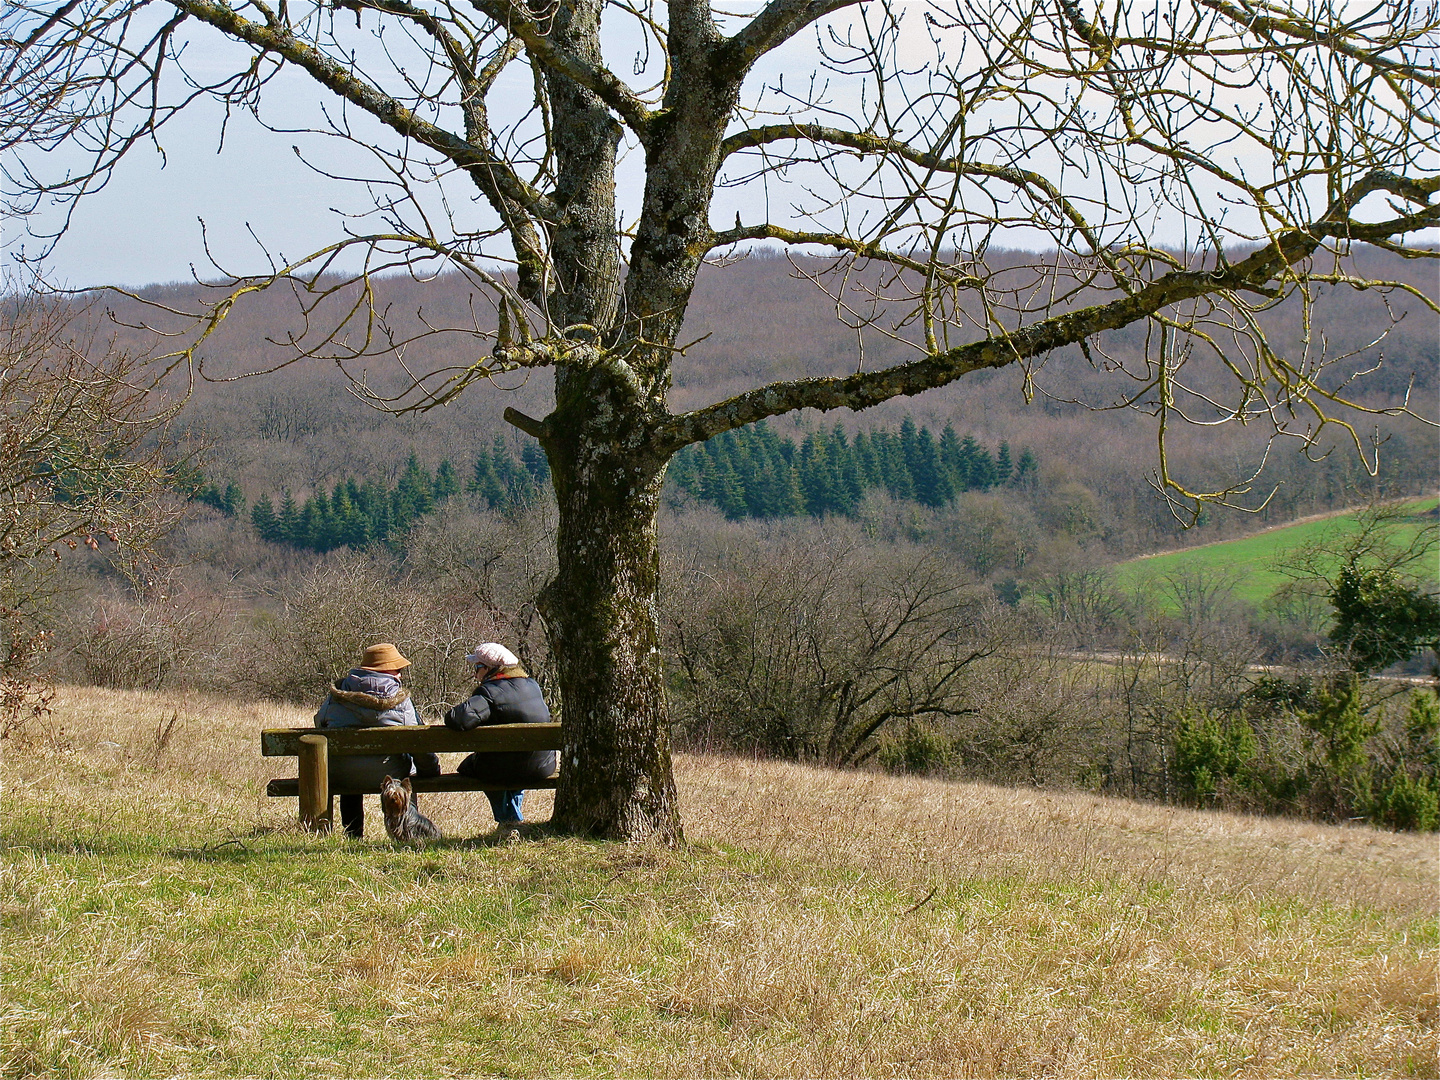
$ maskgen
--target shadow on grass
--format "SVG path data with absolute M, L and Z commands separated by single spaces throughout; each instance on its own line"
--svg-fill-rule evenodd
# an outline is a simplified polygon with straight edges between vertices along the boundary
M 334 854 L 345 853 L 362 855 L 411 851 L 417 854 L 450 852 L 512 846 L 516 841 L 506 841 L 498 832 L 472 837 L 449 837 L 418 844 L 397 842 L 381 838 L 337 843 L 311 835 L 294 826 L 281 828 L 261 828 L 246 837 L 234 837 L 197 847 L 172 848 L 164 853 L 180 859 L 218 863 L 237 863 L 280 856 L 289 857 L 302 853 Z M 557 835 L 548 823 L 526 823 L 519 832 L 519 843 L 550 838 Z M 251 845 L 263 839 L 266 843 L 261 850 L 253 850 Z
M 547 822 L 524 823 L 511 840 L 498 831 L 471 837 L 447 837 L 421 844 L 400 843 L 381 837 L 358 841 L 342 841 L 307 833 L 295 825 L 278 827 L 262 826 L 244 835 L 233 835 L 197 845 L 169 846 L 156 837 L 99 836 L 86 838 L 51 836 L 9 836 L 0 841 L 0 851 L 17 854 L 27 852 L 36 855 L 66 855 L 82 857 L 163 856 L 190 862 L 230 865 L 239 865 L 291 860 L 308 855 L 325 857 L 339 855 L 365 856 L 411 852 L 418 856 L 499 848 L 522 847 L 526 844 L 563 837 Z M 597 846 L 607 846 L 604 841 L 592 840 Z

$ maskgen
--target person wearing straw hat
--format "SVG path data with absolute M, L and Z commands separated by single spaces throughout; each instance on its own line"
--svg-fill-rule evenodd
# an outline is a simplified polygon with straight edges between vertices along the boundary
M 492 724 L 549 722 L 552 718 L 538 683 L 528 675 L 515 654 L 499 643 L 488 642 L 477 645 L 465 658 L 474 670 L 478 684 L 469 699 L 451 708 L 445 716 L 445 725 L 461 732 Z M 472 753 L 459 764 L 457 772 L 477 780 L 496 782 L 497 790 L 486 790 L 498 827 L 497 836 L 508 841 L 518 838 L 517 828 L 522 819 L 523 782 L 551 777 L 556 769 L 556 753 L 552 751 Z
M 365 648 L 359 665 L 335 683 L 314 718 L 315 727 L 420 726 L 420 720 L 410 695 L 401 682 L 404 669 L 411 665 L 394 644 L 385 641 Z M 368 787 L 378 790 L 383 777 L 436 776 L 441 770 L 435 754 L 399 754 L 382 756 L 339 756 L 330 758 L 329 773 L 331 786 Z M 342 824 L 348 836 L 358 839 L 364 835 L 364 795 L 342 794 L 339 799 Z

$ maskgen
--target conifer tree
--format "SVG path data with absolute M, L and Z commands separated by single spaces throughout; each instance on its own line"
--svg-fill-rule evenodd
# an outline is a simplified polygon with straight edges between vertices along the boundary
M 506 490 L 494 466 L 494 460 L 489 452 L 481 451 L 475 463 L 473 474 L 469 486 L 469 490 L 480 495 L 484 500 L 488 508 L 495 509 L 502 507 L 506 501 Z
M 807 511 L 811 516 L 821 517 L 829 507 L 831 496 L 826 467 L 824 439 L 812 431 L 801 443 L 797 455 L 797 479 Z
M 357 512 L 351 497 L 351 490 L 354 486 L 353 481 L 336 483 L 331 495 L 330 506 L 334 522 L 333 529 L 335 547 L 358 546 L 364 542 L 363 536 L 358 538 L 356 534 Z
M 875 451 L 870 438 L 864 431 L 856 433 L 852 443 L 852 450 L 866 490 L 883 486 L 883 478 L 876 457 Z
M 773 516 L 780 517 L 797 516 L 805 511 L 804 497 L 799 485 L 796 469 L 789 461 L 782 458 L 775 463 L 775 494 L 773 504 Z
M 1038 462 L 1030 447 L 1023 447 L 1017 462 L 1015 472 L 1011 480 L 1012 486 L 1019 488 L 1033 487 L 1038 474 Z
M 956 492 L 941 466 L 935 441 L 928 428 L 921 428 L 914 438 L 913 451 L 912 480 L 916 500 L 929 507 L 938 507 L 952 501 Z
M 433 496 L 436 503 L 446 500 L 460 491 L 459 481 L 454 467 L 450 460 L 446 459 L 441 461 L 437 468 L 433 484 Z
M 899 438 L 884 430 L 872 432 L 871 440 L 885 489 L 892 498 L 899 500 L 909 500 L 915 498 L 910 472 L 906 464 Z
M 433 508 L 432 479 L 428 473 L 420 464 L 416 456 L 411 454 L 393 494 L 394 520 L 397 527 L 403 528 L 415 519 L 423 515 Z
M 276 532 L 278 539 L 284 542 L 294 544 L 299 530 L 299 511 L 290 489 L 286 488 L 283 492 L 282 502 L 277 515 Z
M 835 462 L 837 484 L 843 507 L 843 513 L 852 514 L 863 499 L 867 489 L 862 470 L 852 444 L 847 438 L 843 427 L 837 423 L 831 433 L 831 451 Z
M 940 436 L 938 450 L 941 466 L 949 478 L 953 491 L 958 492 L 968 489 L 968 468 L 963 455 L 960 440 L 952 425 L 947 423 Z
M 1008 442 L 1002 441 L 999 446 L 995 461 L 996 485 L 1001 486 L 1008 484 L 1012 476 L 1013 470 L 1010 448 Z
M 919 471 L 918 431 L 913 419 L 907 416 L 902 423 L 899 434 L 899 444 L 905 468 L 910 476 L 912 489 Z
M 960 442 L 957 460 L 957 471 L 962 480 L 964 490 L 971 490 L 978 486 L 978 462 L 982 449 L 980 445 L 973 435 L 967 434 Z
M 278 542 L 280 538 L 276 513 L 271 499 L 268 494 L 262 494 L 255 504 L 251 512 L 251 522 L 260 538 L 269 542 Z
M 672 459 L 668 477 L 686 495 L 698 496 L 700 478 L 697 463 L 700 459 L 700 455 L 694 446 L 687 446 Z
M 996 465 L 988 449 L 982 446 L 978 448 L 972 460 L 970 473 L 971 487 L 983 491 L 987 491 L 996 484 Z
M 747 515 L 747 507 L 744 488 L 731 462 L 728 457 L 720 457 L 713 468 L 709 487 L 711 500 L 730 520 L 737 520 Z
M 323 542 L 324 538 L 322 525 L 315 497 L 311 496 L 301 503 L 297 512 L 294 533 L 289 542 L 295 546 L 323 552 L 326 549 Z
M 522 446 L 521 457 L 522 463 L 532 478 L 536 486 L 548 485 L 550 478 L 550 467 L 543 450 L 538 443 L 531 441 Z

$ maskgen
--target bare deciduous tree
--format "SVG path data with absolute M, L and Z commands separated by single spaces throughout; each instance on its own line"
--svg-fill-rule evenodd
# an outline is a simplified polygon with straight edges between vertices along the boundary
M 542 603 L 555 649 L 567 736 L 555 821 L 564 829 L 618 837 L 679 835 L 655 609 L 658 566 L 654 517 L 667 461 L 681 446 L 796 409 L 863 408 L 985 370 L 1019 364 L 1044 389 L 1043 357 L 1076 344 L 1118 380 L 1112 404 L 1153 412 L 1160 438 L 1156 484 L 1179 499 L 1234 495 L 1244 482 L 1205 488 L 1170 474 L 1164 434 L 1178 423 L 1260 423 L 1312 446 L 1333 428 L 1366 450 L 1347 387 L 1366 362 L 1332 355 L 1316 326 L 1291 356 L 1270 345 L 1264 311 L 1290 297 L 1310 310 L 1319 289 L 1404 287 L 1358 278 L 1343 256 L 1358 241 L 1413 254 L 1437 221 L 1435 7 L 1401 0 L 1356 7 L 1325 0 L 1113 0 L 1084 11 L 1074 0 L 927 0 L 769 0 L 738 16 L 697 0 L 279 0 L 15 0 L 4 15 L 0 139 L 13 148 L 10 199 L 21 211 L 48 197 L 69 208 L 192 101 L 208 98 L 283 130 L 295 122 L 265 110 L 276 75 L 308 77 L 326 100 L 327 133 L 363 146 L 376 163 L 371 219 L 352 220 L 325 249 L 228 282 L 198 324 L 202 341 L 247 291 L 285 282 L 303 302 L 294 355 L 395 356 L 412 382 L 397 396 L 354 372 L 355 389 L 386 409 L 429 408 L 505 371 L 552 368 L 556 406 L 544 419 L 507 414 L 546 449 L 559 504 L 558 569 Z M 702 264 L 757 240 L 834 254 L 817 282 L 835 295 L 838 317 L 909 343 L 913 357 L 874 371 L 860 354 L 852 375 L 779 381 L 679 415 L 666 404 L 688 302 Z M 404 365 L 407 346 L 436 332 L 482 333 L 482 326 L 392 321 L 370 304 L 374 274 L 402 268 L 422 276 L 444 267 L 467 273 L 497 309 L 495 338 L 468 363 L 421 372 Z M 1149 345 L 1139 366 L 1109 359 L 1106 335 L 1136 326 Z M 64 143 L 90 154 L 88 166 L 52 176 L 37 152 Z M 186 46 L 209 34 L 239 47 L 190 65 Z M 1002 244 L 1044 251 L 998 269 L 986 254 Z M 326 274 L 362 251 L 365 271 L 349 282 Z M 609 49 L 635 59 L 632 78 L 606 60 Z M 626 154 L 644 176 L 617 184 Z M 794 69 L 805 38 L 815 43 L 805 70 Z
M 876 754 L 891 727 L 942 722 L 974 711 L 976 697 L 969 683 L 973 668 L 1007 644 L 1014 631 L 994 600 L 935 551 L 856 544 L 839 534 L 817 544 L 813 538 L 776 544 L 748 543 L 726 551 L 714 566 L 699 564 L 676 574 L 675 593 L 666 599 L 667 621 L 691 728 L 703 738 L 717 731 L 729 745 L 834 765 L 861 765 Z
M 0 296 L 0 634 L 0 713 L 5 731 L 16 730 L 49 699 L 33 676 L 47 646 L 46 633 L 37 618 L 64 555 L 81 547 L 117 549 L 123 566 L 143 568 L 152 543 L 178 517 L 178 504 L 168 492 L 175 450 L 166 430 L 174 409 L 154 390 L 158 372 L 143 359 L 115 351 L 85 332 L 85 322 L 73 308 L 19 291 Z
M 115 351 L 86 331 L 83 319 L 66 306 L 18 293 L 0 299 L 0 569 L 15 573 L 60 560 L 62 549 L 74 550 L 80 542 L 97 548 L 103 540 L 139 550 L 174 518 L 175 508 L 166 506 L 174 446 L 165 435 L 175 405 L 156 390 L 158 372 L 143 359 Z

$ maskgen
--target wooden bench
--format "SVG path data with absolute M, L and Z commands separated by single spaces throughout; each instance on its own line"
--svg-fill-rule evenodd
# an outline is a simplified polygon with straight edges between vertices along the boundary
M 317 830 L 329 829 L 333 820 L 333 796 L 339 794 L 377 794 L 378 784 L 362 788 L 330 785 L 328 764 L 330 756 L 561 750 L 561 724 L 553 722 L 489 725 L 461 733 L 441 725 L 404 727 L 304 728 L 265 729 L 261 734 L 261 752 L 264 757 L 298 757 L 298 777 L 269 780 L 265 793 L 271 797 L 299 797 L 299 820 L 304 827 Z M 429 778 L 411 777 L 412 787 L 418 792 L 497 791 L 495 785 L 453 772 Z M 555 788 L 557 777 L 522 782 L 525 789 Z

